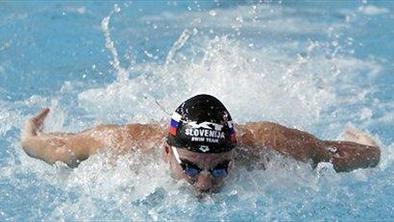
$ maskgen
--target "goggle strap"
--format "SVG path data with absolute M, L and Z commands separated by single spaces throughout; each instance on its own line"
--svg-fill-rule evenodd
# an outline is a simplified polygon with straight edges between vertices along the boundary
M 180 165 L 182 162 L 180 159 L 179 154 L 174 146 L 171 146 L 171 148 L 174 154 L 175 158 Z

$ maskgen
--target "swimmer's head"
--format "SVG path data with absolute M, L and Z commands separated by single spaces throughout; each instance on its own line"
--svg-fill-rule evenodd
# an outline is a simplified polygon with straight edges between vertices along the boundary
M 236 137 L 234 128 L 231 117 L 228 111 L 220 101 L 214 97 L 209 95 L 198 95 L 183 102 L 176 110 L 171 118 L 167 140 L 168 144 L 165 149 L 166 157 L 175 176 L 186 180 L 195 186 L 196 189 L 202 192 L 214 191 L 220 187 L 227 175 L 233 160 L 233 150 L 236 145 Z
M 169 145 L 199 153 L 222 153 L 232 150 L 236 145 L 236 138 L 234 129 L 232 119 L 228 111 L 220 101 L 214 97 L 209 95 L 198 95 L 183 102 L 175 111 L 172 116 L 169 127 L 169 133 L 167 138 L 167 142 Z

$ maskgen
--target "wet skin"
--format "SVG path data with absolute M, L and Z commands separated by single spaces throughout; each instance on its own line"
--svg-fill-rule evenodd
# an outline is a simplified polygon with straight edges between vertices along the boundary
M 222 153 L 198 153 L 182 149 L 177 148 L 178 153 L 181 160 L 185 160 L 189 162 L 193 163 L 203 170 L 195 177 L 188 176 L 184 171 L 180 164 L 177 161 L 172 151 L 168 145 L 165 145 L 165 150 L 164 154 L 165 159 L 168 163 L 173 176 L 177 179 L 183 179 L 192 184 L 197 191 L 202 192 L 217 192 L 223 184 L 228 175 L 221 177 L 216 177 L 212 176 L 209 170 L 213 168 L 226 161 L 230 161 L 228 170 L 230 171 L 232 166 L 233 160 L 233 151 L 226 152 Z

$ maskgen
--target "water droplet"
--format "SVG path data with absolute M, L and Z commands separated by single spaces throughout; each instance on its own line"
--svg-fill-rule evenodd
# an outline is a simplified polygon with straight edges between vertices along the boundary
M 198 33 L 198 29 L 197 28 L 193 28 L 193 35 L 196 35 Z
M 236 21 L 240 22 L 238 23 L 243 23 L 243 17 L 241 16 L 237 16 L 236 19 Z
M 117 14 L 118 13 L 120 12 L 120 8 L 116 3 L 114 6 L 114 10 Z

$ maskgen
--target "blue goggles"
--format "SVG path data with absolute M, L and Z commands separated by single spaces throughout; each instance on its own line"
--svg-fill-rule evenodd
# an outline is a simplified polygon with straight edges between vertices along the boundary
M 191 177 L 195 177 L 204 170 L 193 163 L 187 160 L 180 159 L 177 151 L 175 147 L 172 147 L 172 148 L 175 158 L 182 168 L 185 174 Z M 216 178 L 228 176 L 228 170 L 230 162 L 229 160 L 226 160 L 212 168 L 208 170 L 212 176 Z

